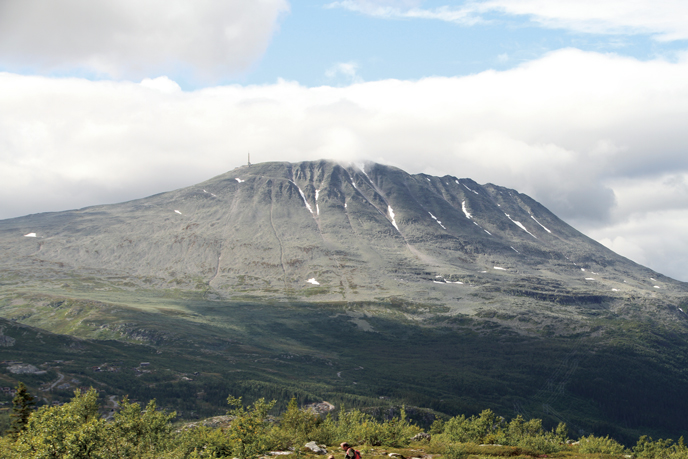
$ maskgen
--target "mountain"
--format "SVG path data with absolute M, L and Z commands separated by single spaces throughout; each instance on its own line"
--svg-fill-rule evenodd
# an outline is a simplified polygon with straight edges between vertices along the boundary
M 468 179 L 411 175 L 392 167 L 372 163 L 359 167 L 321 161 L 295 164 L 269 163 L 240 168 L 195 186 L 126 203 L 4 220 L 0 225 L 0 248 L 4 254 L 1 268 L 31 278 L 42 272 L 52 280 L 67 275 L 87 276 L 94 273 L 112 279 L 113 285 L 200 290 L 220 299 L 243 295 L 259 298 L 314 298 L 320 301 L 364 301 L 404 297 L 406 301 L 448 301 L 465 296 L 470 287 L 538 280 L 555 301 L 559 285 L 584 294 L 611 295 L 616 292 L 652 295 L 657 291 L 684 292 L 686 286 L 629 261 L 576 231 L 526 195 L 490 184 L 482 186 Z
M 575 230 L 528 196 L 503 187 L 450 176 L 411 175 L 399 169 L 378 164 L 346 165 L 328 161 L 295 163 L 265 163 L 242 167 L 194 186 L 125 203 L 0 220 L 0 316 L 49 331 L 94 340 L 140 343 L 174 359 L 164 361 L 170 373 L 158 382 L 169 394 L 185 384 L 206 384 L 203 394 L 213 392 L 220 380 L 233 381 L 233 391 L 296 394 L 304 400 L 335 399 L 362 406 L 389 403 L 409 403 L 450 414 L 490 407 L 507 416 L 518 414 L 544 417 L 546 422 L 565 421 L 579 430 L 633 437 L 641 429 L 657 435 L 676 435 L 685 429 L 688 350 L 687 286 L 620 256 Z M 213 359 L 213 380 L 182 381 L 200 355 Z M 235 370 L 251 375 L 250 380 L 237 378 Z

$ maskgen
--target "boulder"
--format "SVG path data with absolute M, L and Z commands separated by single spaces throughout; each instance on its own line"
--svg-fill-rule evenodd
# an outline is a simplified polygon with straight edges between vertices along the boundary
M 431 439 L 431 435 L 422 431 L 411 438 L 411 441 L 430 441 Z
M 327 450 L 325 445 L 317 445 L 315 441 L 312 441 L 305 444 L 304 447 L 308 449 L 317 454 L 323 455 L 327 454 Z

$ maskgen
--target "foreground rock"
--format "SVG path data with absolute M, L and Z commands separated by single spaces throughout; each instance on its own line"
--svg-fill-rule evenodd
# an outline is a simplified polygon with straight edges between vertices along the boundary
M 327 454 L 327 450 L 325 445 L 317 445 L 315 441 L 312 441 L 305 444 L 304 447 L 308 449 L 317 454 L 323 455 Z

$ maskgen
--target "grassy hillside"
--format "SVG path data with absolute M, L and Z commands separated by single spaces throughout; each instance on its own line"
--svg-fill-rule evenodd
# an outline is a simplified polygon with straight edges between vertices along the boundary
M 164 307 L 140 309 L 100 301 L 21 295 L 3 300 L 0 314 L 34 326 L 88 338 L 82 341 L 35 331 L 28 333 L 15 322 L 6 324 L 3 333 L 25 344 L 0 348 L 0 359 L 24 360 L 50 372 L 26 381 L 35 386 L 55 380 L 57 371 L 115 395 L 128 394 L 139 401 L 157 397 L 159 405 L 180 411 L 187 418 L 219 414 L 226 394 L 274 398 L 283 406 L 293 396 L 304 402 L 328 401 L 349 406 L 368 407 L 404 404 L 428 408 L 444 414 L 473 413 L 488 407 L 505 416 L 541 417 L 548 427 L 562 421 L 580 433 L 610 434 L 625 442 L 642 434 L 678 438 L 688 426 L 684 417 L 688 404 L 682 394 L 687 383 L 683 370 L 688 362 L 685 323 L 666 324 L 658 312 L 656 321 L 634 318 L 632 310 L 616 312 L 603 308 L 592 312 L 585 322 L 570 320 L 568 335 L 557 335 L 534 316 L 519 316 L 485 308 L 475 316 L 427 314 L 422 305 L 397 303 L 343 304 L 307 304 L 204 301 L 200 299 L 167 300 Z M 541 325 L 537 332 L 512 326 L 521 320 Z M 95 372 L 91 367 L 106 364 L 115 371 Z M 2 369 L 8 384 L 20 378 Z M 635 306 L 639 309 L 664 308 L 647 303 Z M 64 341 L 68 344 L 48 344 L 45 337 Z M 51 395 L 66 397 L 70 392 L 52 390 Z M 568 327 L 565 318 L 559 318 L 556 327 Z M 44 362 L 59 359 L 67 362 L 39 366 Z

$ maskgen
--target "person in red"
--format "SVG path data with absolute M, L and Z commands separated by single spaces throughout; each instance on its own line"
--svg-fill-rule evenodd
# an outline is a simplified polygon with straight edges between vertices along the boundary
M 360 452 L 351 447 L 347 442 L 343 442 L 339 445 L 345 452 L 345 459 L 361 459 L 361 455 Z

